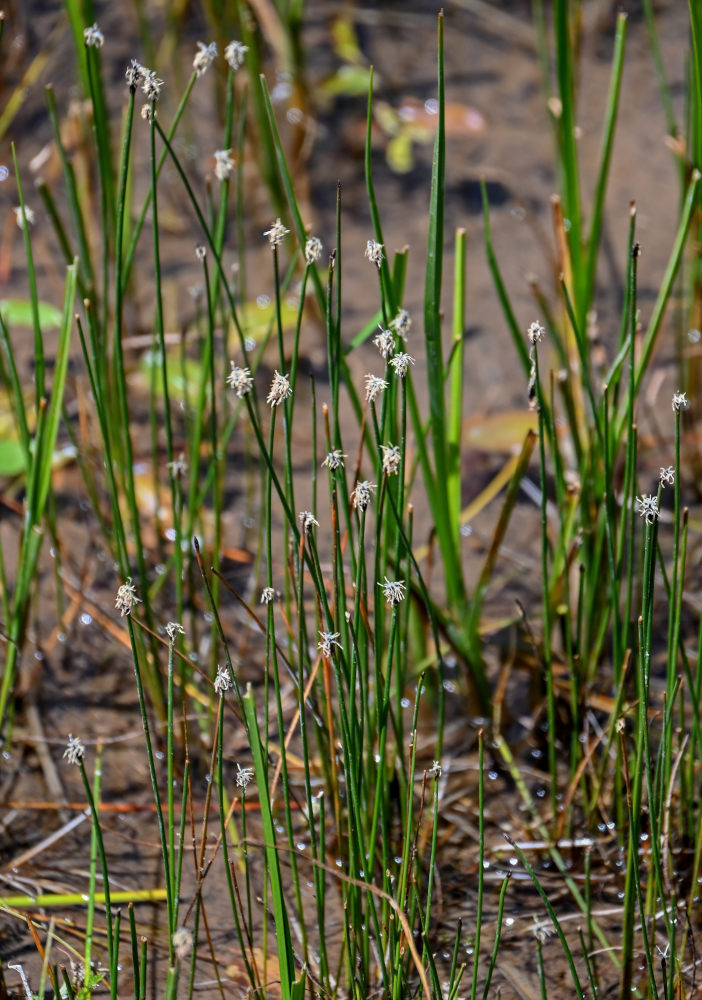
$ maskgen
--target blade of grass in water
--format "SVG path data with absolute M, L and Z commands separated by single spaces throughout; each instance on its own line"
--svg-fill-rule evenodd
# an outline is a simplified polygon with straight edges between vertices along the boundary
M 605 197 L 619 104 L 619 100 L 624 63 L 627 21 L 627 15 L 621 11 L 618 16 L 610 86 L 607 105 L 601 156 L 592 211 L 592 220 L 588 242 L 585 269 L 585 285 L 578 315 L 578 325 L 585 330 L 587 319 L 587 312 L 591 307 L 594 289 L 597 263 L 599 253 L 604 211 Z
M 433 160 L 425 279 L 424 316 L 427 375 L 435 479 L 438 484 L 447 483 L 447 443 L 444 392 L 444 370 L 441 323 L 441 303 L 445 186 L 445 95 L 443 41 L 444 17 L 440 13 L 438 23 L 438 111 Z M 450 513 L 447 491 L 441 488 L 434 493 L 435 508 L 433 514 L 445 564 L 445 571 L 449 602 L 462 614 L 465 610 L 467 602 L 460 562 L 454 542 L 454 531 L 451 527 Z
M 463 396 L 464 332 L 466 296 L 465 294 L 466 232 L 462 229 L 458 229 L 455 238 L 453 325 L 453 348 L 449 364 L 449 406 L 447 468 L 447 489 L 450 513 L 450 522 L 454 529 L 453 545 L 458 552 L 460 544 L 461 479 Z
M 656 75 L 658 79 L 659 87 L 669 135 L 672 140 L 679 140 L 679 132 L 672 97 L 671 88 L 668 82 L 656 25 L 653 0 L 642 0 L 644 14 Z M 685 181 L 685 168 L 684 157 L 674 151 L 674 157 L 679 176 L 681 193 L 684 189 Z M 694 0 L 690 1 L 690 11 L 695 8 Z
M 576 992 L 579 1000 L 585 1000 L 585 998 L 569 945 L 552 905 L 538 877 L 521 849 L 511 836 L 505 834 L 505 838 L 514 850 L 535 886 L 545 905 L 560 941 L 569 966 Z
M 661 324 L 671 293 L 676 274 L 680 265 L 690 226 L 698 199 L 698 190 L 701 176 L 698 169 L 694 169 L 691 175 L 673 247 L 644 338 L 640 355 L 637 360 L 634 386 L 637 393 L 643 377 L 648 368 Z
M 268 770 L 261 741 L 252 688 L 249 685 L 243 698 L 246 720 L 260 801 L 268 876 L 270 880 L 277 939 L 281 989 L 283 1000 L 296 1000 L 296 996 L 304 997 L 304 974 L 299 980 L 295 981 L 295 966 L 288 917 L 284 897 L 278 852 L 276 846 L 276 837 L 268 790 Z
M 91 297 L 94 293 L 94 277 L 91 254 L 87 238 L 84 217 L 77 189 L 74 169 L 67 156 L 61 136 L 59 121 L 56 106 L 53 87 L 49 85 L 45 91 L 56 149 L 59 156 L 70 215 L 78 245 L 78 255 L 80 275 L 83 286 L 83 297 Z
M 32 588 L 42 543 L 42 533 L 39 528 L 46 509 L 53 468 L 53 455 L 55 450 L 67 373 L 74 308 L 77 266 L 74 262 L 67 270 L 62 319 L 54 366 L 51 397 L 48 403 L 43 397 L 37 412 L 37 426 L 34 441 L 33 455 L 27 479 L 27 496 L 12 610 L 12 620 L 6 625 L 9 638 L 6 663 L 0 687 L 0 727 L 4 726 L 14 684 L 16 667 L 23 642 Z
M 513 311 L 508 293 L 504 284 L 492 241 L 489 204 L 485 181 L 482 177 L 480 182 L 483 211 L 483 225 L 485 246 L 488 263 L 501 307 L 513 342 L 527 378 L 529 377 L 531 365 L 523 334 Z
M 581 269 L 582 231 L 579 172 L 576 139 L 574 60 L 575 46 L 572 40 L 571 4 L 564 0 L 555 4 L 554 21 L 556 45 L 556 70 L 560 101 L 560 164 L 563 176 L 564 212 L 569 224 L 567 236 L 571 262 L 573 270 L 574 298 L 579 305 L 583 300 L 583 274 Z
M 699 119 L 702 111 L 702 10 L 697 0 L 689 0 L 690 28 L 690 36 L 692 51 L 692 64 L 691 68 L 692 82 L 692 90 L 691 101 L 693 109 L 691 143 L 692 163 L 697 171 L 702 170 L 702 124 Z
M 21 226 L 24 242 L 27 265 L 27 270 L 34 337 L 34 359 L 36 404 L 38 408 L 45 396 L 45 367 L 44 350 L 38 303 L 39 299 L 32 246 L 30 235 L 30 218 L 25 203 L 18 165 L 15 144 L 11 143 L 11 147 L 19 204 L 17 216 Z
M 372 175 L 371 166 L 372 140 L 371 141 L 373 116 L 372 106 L 373 94 L 373 69 L 371 66 L 369 76 L 368 99 L 366 117 L 366 137 L 364 162 L 366 186 L 373 230 L 375 241 L 385 248 L 380 260 L 378 271 L 382 293 L 381 309 L 383 313 L 384 325 L 388 325 L 395 315 L 397 310 L 393 286 L 390 277 L 387 248 L 386 250 Z

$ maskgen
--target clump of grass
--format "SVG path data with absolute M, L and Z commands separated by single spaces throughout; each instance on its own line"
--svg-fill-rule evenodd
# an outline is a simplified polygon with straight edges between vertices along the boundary
M 566 4 L 556 5 L 552 54 L 540 6 L 535 4 L 546 95 L 552 56 L 560 112 L 553 122 L 561 191 L 553 211 L 560 270 L 554 304 L 537 295 L 541 318 L 520 330 L 501 274 L 484 197 L 486 252 L 537 423 L 504 480 L 504 501 L 476 588 L 470 590 L 460 547 L 466 238 L 456 231 L 451 343 L 447 346 L 442 314 L 446 178 L 443 15 L 438 20 L 437 119 L 430 194 L 422 323 L 403 308 L 407 254 L 389 255 L 371 170 L 372 72 L 365 161 L 370 227 L 364 255 L 377 291 L 375 320 L 352 338 L 343 329 L 343 260 L 347 253 L 338 192 L 335 238 L 324 262 L 321 240 L 306 227 L 265 81 L 252 73 L 254 125 L 263 142 L 276 219 L 265 232 L 273 307 L 260 344 L 251 339 L 242 292 L 228 277 L 227 231 L 244 232 L 245 190 L 230 174 L 244 153 L 248 111 L 235 77 L 247 52 L 251 72 L 259 68 L 247 22 L 242 43 L 228 50 L 222 147 L 214 155 L 217 195 L 199 196 L 197 179 L 174 143 L 192 92 L 217 58 L 217 44 L 199 44 L 183 95 L 167 127 L 158 74 L 133 61 L 128 68 L 119 153 L 104 94 L 98 27 L 84 25 L 76 5 L 68 2 L 84 91 L 90 100 L 102 239 L 96 248 L 88 237 L 88 204 L 61 140 L 56 101 L 48 94 L 66 201 L 45 186 L 41 191 L 68 269 L 50 386 L 27 208 L 14 161 L 28 270 L 35 367 L 33 402 L 24 390 L 13 331 L 0 315 L 1 377 L 12 401 L 26 487 L 15 579 L 0 555 L 7 656 L 0 693 L 0 717 L 9 741 L 18 707 L 17 674 L 39 581 L 42 533 L 58 534 L 51 474 L 62 417 L 115 568 L 115 593 L 131 652 L 163 866 L 163 947 L 141 935 L 132 892 L 124 930 L 100 825 L 101 751 L 90 784 L 82 740 L 71 735 L 65 757 L 78 767 L 93 826 L 81 976 L 71 975 L 52 961 L 52 926 L 39 952 L 55 992 L 84 997 L 97 987 L 144 997 L 153 974 L 167 997 L 192 996 L 204 967 L 224 994 L 226 976 L 208 917 L 209 892 L 222 874 L 242 971 L 252 992 L 300 1000 L 306 995 L 457 997 L 466 966 L 459 960 L 466 933 L 472 942 L 469 996 L 487 998 L 499 964 L 510 870 L 522 866 L 551 920 L 577 996 L 596 993 L 613 966 L 623 995 L 671 996 L 686 991 L 702 842 L 699 814 L 700 664 L 691 660 L 684 610 L 689 519 L 681 495 L 681 428 L 687 393 L 676 391 L 670 416 L 674 453 L 662 455 L 659 483 L 650 486 L 637 437 L 641 391 L 696 218 L 700 167 L 692 142 L 677 236 L 647 327 L 637 304 L 639 250 L 634 206 L 624 247 L 628 277 L 617 345 L 604 379 L 594 366 L 586 323 L 594 303 L 607 182 L 625 54 L 626 18 L 618 17 L 595 198 L 585 213 L 575 137 L 577 27 Z M 537 802 L 502 723 L 503 690 L 486 668 L 481 631 L 484 602 L 533 452 L 537 452 L 541 586 L 526 617 L 547 754 L 548 792 Z M 449 656 L 486 714 L 477 738 L 476 926 L 452 928 L 446 966 L 436 956 L 438 877 L 442 863 L 442 796 L 451 759 L 445 740 L 445 676 Z M 159 181 L 168 162 L 197 231 L 203 290 L 196 325 L 198 360 L 166 337 Z M 147 218 L 151 224 L 154 316 L 147 415 L 151 477 L 159 504 L 157 533 L 140 507 L 136 466 L 139 429 L 124 346 L 125 312 Z M 261 549 L 254 590 L 242 595 L 224 570 L 227 457 L 234 438 L 244 441 L 257 462 Z M 495 934 L 487 935 L 486 750 L 511 778 L 526 816 L 496 897 Z M 602 924 L 595 905 L 591 852 L 600 827 L 613 830 L 624 860 L 620 935 Z M 68 363 L 74 321 L 104 462 L 87 461 L 87 442 L 64 410 Z M 421 493 L 429 505 L 444 578 L 432 587 L 417 545 L 413 498 Z M 305 387 L 300 373 L 309 316 L 315 312 L 325 325 L 328 378 Z M 258 683 L 248 681 L 231 634 L 234 604 L 260 636 Z M 571 935 L 546 886 L 536 851 L 545 852 L 583 920 Z M 148 131 L 149 186 L 141 207 L 133 203 L 134 128 Z M 383 370 L 354 385 L 347 356 L 372 338 Z M 0 898 L 6 912 L 76 903 L 70 895 Z M 303 428 L 316 461 L 311 484 L 297 473 L 293 430 Z M 248 752 L 228 779 L 227 745 L 233 732 L 244 732 Z M 588 840 L 583 871 L 575 874 L 565 854 L 581 832 Z M 538 938 L 537 960 L 543 996 L 553 995 Z M 419 325 L 424 331 L 424 366 L 409 353 Z M 652 685 L 658 649 L 663 651 L 662 698 Z M 287 20 L 290 42 L 299 41 L 300 10 Z M 104 953 L 96 945 L 97 910 L 104 911 Z M 672 484 L 671 533 L 660 525 Z M 207 774 L 203 803 L 193 781 L 193 771 Z M 139 89 L 146 99 L 143 126 L 134 116 Z M 699 46 L 692 45 L 693 84 L 699 77 Z M 295 309 L 285 308 L 293 283 L 301 287 Z M 549 368 L 553 356 L 567 371 L 561 380 Z M 683 843 L 691 844 L 691 861 L 677 863 Z

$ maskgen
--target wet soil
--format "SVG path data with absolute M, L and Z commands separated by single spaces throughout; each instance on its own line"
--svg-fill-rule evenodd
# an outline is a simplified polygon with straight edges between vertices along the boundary
M 130 656 L 113 606 L 114 572 L 81 492 L 76 469 L 67 468 L 58 487 L 63 570 L 69 582 L 64 620 L 59 624 L 51 560 L 42 565 L 40 601 L 33 613 L 32 640 L 23 660 L 15 728 L 0 769 L 0 893 L 85 890 L 90 821 L 77 822 L 84 794 L 76 771 L 59 764 L 67 732 L 80 733 L 92 755 L 102 746 L 102 798 L 108 804 L 130 804 L 129 812 L 104 812 L 105 840 L 116 887 L 157 888 L 163 879 Z M 556 274 L 550 198 L 558 187 L 527 2 L 480 3 L 463 0 L 446 4 L 447 100 L 476 109 L 485 118 L 482 132 L 449 139 L 447 156 L 446 307 L 450 313 L 451 244 L 455 227 L 466 228 L 469 246 L 466 387 L 467 415 L 478 429 L 491 414 L 525 408 L 526 386 L 485 263 L 479 180 L 487 179 L 494 245 L 518 320 L 525 329 L 537 314 L 529 284 L 530 275 L 552 297 Z M 376 99 L 397 110 L 411 99 L 421 106 L 435 96 L 435 11 L 426 3 L 340 5 L 317 0 L 306 5 L 304 33 L 309 100 L 303 120 L 306 153 L 296 168 L 307 195 L 304 218 L 329 248 L 334 242 L 337 181 L 341 181 L 345 342 L 373 316 L 378 306 L 376 278 L 362 251 L 371 233 L 363 171 L 364 98 L 346 97 L 321 107 L 314 93 L 339 64 L 330 41 L 332 20 L 343 13 L 354 23 L 364 59 L 374 64 L 379 82 Z M 614 147 L 597 295 L 597 325 L 604 352 L 612 351 L 623 292 L 629 204 L 636 200 L 642 253 L 638 304 L 648 314 L 672 247 L 679 194 L 644 23 L 632 3 L 617 139 Z M 8 7 L 3 50 L 9 53 L 2 75 L 4 103 L 37 56 L 47 57 L 0 145 L 0 163 L 10 165 L 9 140 L 15 140 L 26 190 L 39 172 L 53 184 L 58 181 L 42 87 L 52 82 L 60 110 L 77 96 L 70 36 L 59 3 L 26 3 Z M 457 918 L 472 928 L 476 907 L 477 825 L 476 739 L 481 720 L 470 717 L 463 677 L 449 681 L 450 705 L 444 763 L 436 938 L 445 956 L 450 954 Z M 499 880 L 511 870 L 503 945 L 492 986 L 507 1000 L 539 996 L 533 921 L 545 915 L 532 888 L 517 872 L 501 834 L 522 837 L 527 825 L 517 793 L 498 761 L 492 761 L 487 784 L 488 868 L 484 935 L 492 942 Z M 432 145 L 415 144 L 412 169 L 398 176 L 386 162 L 388 137 L 378 128 L 373 155 L 374 178 L 388 252 L 410 246 L 405 304 L 416 318 L 410 349 L 422 366 L 420 318 Z M 614 4 L 585 3 L 579 118 L 584 201 L 588 205 L 594 184 L 609 76 Z M 167 325 L 179 331 L 195 312 L 189 291 L 202 274 L 192 251 L 198 239 L 174 172 L 166 170 L 161 189 Z M 538 615 L 538 557 L 532 546 L 538 511 L 525 493 L 510 527 L 486 613 L 494 618 L 514 617 L 515 599 Z M 221 90 L 212 73 L 198 83 L 177 144 L 201 193 L 221 136 Z M 257 585 L 253 557 L 259 541 L 247 484 L 234 483 L 225 522 L 225 545 L 240 554 L 224 567 L 241 592 L 252 593 Z M 116 122 L 124 101 L 123 65 L 139 52 L 133 11 L 97 3 L 95 13 L 107 39 L 102 53 Z M 528 676 L 513 677 L 506 697 L 511 730 L 530 787 L 539 799 L 546 784 Z M 687 6 L 675 0 L 657 3 L 660 41 L 678 115 L 682 120 Z M 478 431 L 466 458 L 464 497 L 470 503 L 522 439 L 523 421 L 498 440 Z M 0 186 L 0 204 L 5 220 L 0 247 L 0 297 L 26 295 L 26 272 L 12 207 L 17 202 L 11 174 Z M 618 850 L 606 828 L 594 842 L 602 925 L 616 933 L 620 886 Z M 33 234 L 42 297 L 59 302 L 62 265 L 37 196 L 29 197 L 39 217 Z M 207 28 L 194 10 L 171 68 L 156 67 L 167 80 L 162 116 L 168 121 L 188 74 L 188 54 Z M 243 166 L 247 199 L 246 245 L 257 246 L 270 221 L 268 198 L 252 155 Z M 0 955 L 4 963 L 21 962 L 37 978 L 36 951 L 23 921 L 5 914 L 0 917 Z M 255 628 L 232 607 L 225 624 L 250 681 L 261 683 L 261 644 Z M 128 320 L 130 337 L 149 334 L 153 308 L 147 231 Z M 675 379 L 675 340 L 671 324 L 662 335 L 655 372 L 641 400 L 643 421 Z M 474 520 L 464 545 L 467 566 L 480 566 L 500 505 L 496 500 Z M 0 528 L 6 564 L 17 544 L 19 487 L 5 483 Z M 322 329 L 310 323 L 303 335 L 303 367 L 316 375 L 322 396 L 326 363 Z M 226 966 L 237 961 L 232 935 L 217 922 L 228 904 L 214 891 L 208 910 L 217 954 Z M 559 943 L 549 938 L 543 952 L 554 997 L 571 993 Z M 248 267 L 248 299 L 271 294 L 270 254 L 263 248 Z M 194 801 L 203 802 L 208 753 L 190 719 Z M 142 905 L 136 920 L 157 954 L 165 945 L 161 906 Z M 517 630 L 505 629 L 487 642 L 486 655 L 495 677 Z M 377 353 L 369 345 L 350 355 L 351 372 L 359 385 L 366 370 L 377 371 Z M 241 727 L 230 725 L 226 750 L 231 782 L 236 761 L 247 757 Z M 578 925 L 570 902 L 553 877 L 554 897 L 565 920 Z M 617 974 L 603 962 L 601 996 L 616 995 Z M 280 85 L 277 109 L 282 121 L 287 107 L 285 83 L 270 70 L 271 86 Z M 301 471 L 309 464 L 309 434 L 295 443 Z M 79 114 L 70 127 L 77 157 L 84 139 Z M 144 5 L 157 34 L 164 16 L 159 5 Z M 419 501 L 418 538 L 432 530 Z M 579 878 L 585 861 L 576 847 L 569 862 Z M 432 765 L 430 737 L 420 748 L 421 765 Z M 79 948 L 60 912 L 56 930 Z M 206 629 L 201 620 L 199 654 L 207 661 Z M 69 390 L 77 397 L 80 379 L 77 360 Z M 202 980 L 197 995 L 215 995 L 213 984 Z M 144 169 L 136 173 L 136 191 L 146 190 Z M 227 995 L 244 996 L 244 986 L 236 982 Z M 81 928 L 85 912 L 74 910 L 71 919 Z M 470 962 L 471 942 L 466 940 L 461 958 Z M 192 891 L 192 864 L 186 864 L 188 893 Z M 256 839 L 256 816 L 252 812 L 250 833 Z M 30 378 L 29 351 L 22 356 Z M 37 170 L 37 155 L 49 153 Z

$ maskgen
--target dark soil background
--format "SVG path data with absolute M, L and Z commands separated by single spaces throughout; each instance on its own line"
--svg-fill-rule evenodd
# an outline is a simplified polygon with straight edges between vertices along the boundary
M 68 732 L 81 735 L 92 757 L 98 741 L 103 747 L 102 797 L 107 804 L 130 804 L 134 811 L 104 813 L 104 832 L 116 888 L 160 886 L 162 873 L 130 657 L 114 605 L 115 576 L 78 486 L 80 477 L 69 465 L 58 483 L 64 571 L 72 583 L 64 623 L 59 625 L 48 552 L 28 651 L 23 658 L 15 730 L 0 759 L 0 892 L 85 891 L 90 823 L 71 805 L 84 799 L 77 772 L 59 763 Z M 464 489 L 466 504 L 477 495 L 523 438 L 527 388 L 497 300 L 484 255 L 479 179 L 488 181 L 494 245 L 517 315 L 524 330 L 537 315 L 528 279 L 533 275 L 549 296 L 556 280 L 550 199 L 557 190 L 552 141 L 541 93 L 529 2 L 446 2 L 447 100 L 479 111 L 485 125 L 479 132 L 448 140 L 445 300 L 450 308 L 453 231 L 464 226 L 468 235 L 468 301 L 465 383 L 468 438 Z M 339 66 L 331 41 L 331 23 L 343 13 L 355 27 L 361 51 L 378 75 L 377 100 L 397 110 L 410 100 L 421 106 L 436 92 L 436 9 L 424 2 L 338 4 L 319 0 L 306 4 L 304 36 L 307 96 L 302 121 L 288 132 L 291 143 L 303 139 L 296 169 L 310 227 L 330 249 L 334 241 L 337 180 L 342 190 L 344 338 L 348 342 L 377 310 L 377 283 L 362 250 L 371 233 L 363 169 L 366 98 L 344 97 L 323 105 L 318 88 Z M 23 100 L 0 138 L 0 161 L 10 172 L 0 183 L 0 298 L 27 296 L 24 252 L 12 209 L 18 204 L 9 145 L 15 141 L 27 201 L 38 214 L 33 234 L 42 298 L 59 302 L 63 267 L 48 221 L 30 185 L 39 175 L 61 190 L 43 89 L 51 82 L 62 115 L 78 97 L 69 25 L 58 1 L 7 5 L 0 83 L 0 108 L 25 81 Z M 618 333 L 630 201 L 637 203 L 641 256 L 639 306 L 647 318 L 674 239 L 679 192 L 646 31 L 637 2 L 630 1 L 629 35 L 597 290 L 597 331 L 606 357 Z M 469 929 L 475 914 L 477 847 L 475 740 L 480 720 L 469 717 L 463 678 L 448 679 L 452 696 L 442 773 L 442 827 L 436 938 L 448 955 L 459 915 Z M 410 246 L 406 304 L 416 318 L 409 349 L 422 366 L 421 306 L 432 144 L 415 144 L 413 169 L 398 176 L 386 162 L 387 135 L 376 129 L 374 178 L 388 252 Z M 615 3 L 584 2 L 579 115 L 583 199 L 589 205 L 596 173 L 612 51 Z M 193 251 L 198 238 L 174 173 L 166 170 L 160 187 L 167 323 L 176 331 L 194 310 L 189 290 L 201 277 Z M 545 915 L 530 887 L 516 873 L 508 893 L 504 943 L 493 986 L 506 998 L 538 998 L 533 922 Z M 537 509 L 525 493 L 506 540 L 487 612 L 495 618 L 514 618 L 515 598 L 539 614 L 538 555 L 531 545 Z M 221 83 L 213 68 L 196 86 L 177 146 L 202 193 L 221 139 Z M 517 794 L 495 764 L 487 781 L 489 884 L 485 932 L 490 942 L 501 872 L 514 870 L 500 832 L 524 832 Z M 97 3 L 95 14 L 106 39 L 102 57 L 116 123 L 125 100 L 124 69 L 130 57 L 141 58 L 132 4 Z M 271 222 L 270 202 L 252 155 L 243 166 L 247 196 L 248 298 L 272 294 L 269 255 L 260 234 Z M 661 48 L 681 121 L 689 13 L 681 0 L 656 3 Z M 508 696 L 509 716 L 527 782 L 539 797 L 544 781 L 527 680 L 515 680 Z M 167 81 L 159 114 L 168 123 L 187 80 L 196 40 L 209 41 L 205 22 L 194 4 L 172 64 L 153 67 Z M 641 400 L 643 424 L 676 388 L 676 344 L 669 325 L 661 335 L 657 361 Z M 602 923 L 617 927 L 620 860 L 605 826 L 592 848 L 600 874 Z M 227 547 L 254 553 L 258 534 L 244 484 L 234 484 L 224 527 Z M 23 921 L 0 914 L 0 958 L 21 963 L 38 982 L 37 954 Z M 145 230 L 136 295 L 127 318 L 129 337 L 149 334 L 153 306 L 149 238 Z M 231 606 L 225 611 L 229 630 L 250 681 L 261 683 L 258 637 Z M 228 966 L 237 960 L 225 902 L 209 884 L 208 916 L 218 957 Z M 7 565 L 16 546 L 22 486 L 8 482 L 1 487 L 0 530 Z M 500 506 L 496 500 L 470 524 L 465 553 L 467 564 L 479 566 Z M 303 337 L 304 364 L 319 377 L 322 396 L 326 363 L 322 329 L 310 324 Z M 543 944 L 554 998 L 571 993 L 557 941 Z M 159 907 L 139 906 L 138 923 L 158 952 L 164 941 Z M 495 671 L 504 661 L 516 631 L 507 627 L 488 642 L 487 656 Z M 248 762 L 243 732 L 231 725 L 227 753 L 232 783 L 236 761 Z M 292 100 L 272 61 L 268 76 L 281 122 Z M 377 369 L 377 353 L 369 345 L 350 357 L 354 378 Z M 194 751 L 193 797 L 202 802 L 208 754 Z M 255 585 L 250 563 L 229 567 L 242 591 Z M 503 435 L 485 418 L 512 409 L 520 412 Z M 145 4 L 156 39 L 164 29 L 163 6 Z M 567 923 L 570 903 L 555 877 L 552 890 Z M 295 445 L 301 471 L 311 458 L 304 437 Z M 419 751 L 423 766 L 431 766 L 432 748 L 427 738 Z M 230 996 L 246 995 L 230 965 Z M 78 115 L 72 126 L 76 151 L 84 140 Z M 70 940 L 64 912 L 56 912 L 57 929 Z M 416 537 L 428 536 L 433 526 L 419 517 Z M 582 871 L 582 848 L 572 849 L 573 869 Z M 198 995 L 213 995 L 211 982 L 198 981 Z M 615 972 L 600 995 L 616 995 Z M 28 333 L 24 375 L 32 378 Z M 147 189 L 145 174 L 137 171 L 137 191 Z M 70 919 L 82 927 L 85 915 L 76 909 Z M 145 166 L 148 149 L 136 153 Z

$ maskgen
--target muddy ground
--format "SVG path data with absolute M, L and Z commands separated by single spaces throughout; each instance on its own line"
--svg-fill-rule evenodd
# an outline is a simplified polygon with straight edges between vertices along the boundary
M 103 800 L 144 809 L 103 816 L 110 866 L 117 888 L 159 886 L 162 875 L 130 658 L 113 604 L 114 575 L 69 466 L 59 484 L 63 571 L 77 589 L 68 592 L 65 623 L 58 623 L 48 555 L 42 571 L 47 604 L 35 611 L 31 642 L 23 659 L 16 725 L 0 767 L 0 892 L 84 890 L 90 825 L 71 804 L 84 798 L 77 773 L 59 763 L 67 733 L 80 733 L 91 753 L 103 744 Z M 526 385 L 493 289 L 484 254 L 479 179 L 488 181 L 494 245 L 519 321 L 525 329 L 537 315 L 528 280 L 532 274 L 551 297 L 555 278 L 550 198 L 558 187 L 527 2 L 482 3 L 465 0 L 445 3 L 447 100 L 480 113 L 475 131 L 448 141 L 446 301 L 449 305 L 453 229 L 464 226 L 469 236 L 466 401 L 472 443 L 466 454 L 464 496 L 468 503 L 500 468 L 524 429 L 519 421 L 502 436 L 484 418 L 510 409 L 525 411 Z M 308 94 L 302 126 L 307 135 L 297 171 L 307 196 L 306 220 L 329 248 L 334 240 L 337 180 L 342 190 L 344 337 L 348 342 L 377 309 L 377 285 L 362 250 L 371 233 L 363 172 L 364 98 L 347 96 L 323 105 L 317 91 L 339 64 L 330 41 L 332 20 L 344 12 L 354 24 L 363 58 L 374 65 L 380 82 L 375 99 L 396 110 L 411 101 L 420 108 L 436 94 L 435 11 L 428 3 L 344 4 L 308 2 L 304 33 Z M 619 122 L 613 157 L 597 295 L 598 329 L 605 353 L 616 338 L 623 288 L 629 204 L 636 200 L 642 255 L 638 304 L 647 316 L 662 277 L 675 232 L 679 191 L 644 23 L 632 1 Z M 0 163 L 12 167 L 8 141 L 14 140 L 26 189 L 40 173 L 57 185 L 43 87 L 52 82 L 60 110 L 76 97 L 72 43 L 59 4 L 25 2 L 7 8 L 0 103 L 5 104 L 32 64 L 39 71 L 0 142 Z M 436 940 L 449 949 L 459 915 L 468 929 L 475 909 L 477 843 L 475 742 L 479 720 L 471 718 L 462 676 L 452 684 L 442 784 L 442 843 L 450 846 L 440 861 Z M 412 169 L 399 176 L 386 162 L 388 136 L 378 129 L 372 166 L 388 251 L 410 246 L 406 304 L 417 319 L 411 347 L 421 369 L 421 301 L 432 145 L 415 144 Z M 585 3 L 578 118 L 584 201 L 590 204 L 598 156 L 613 40 L 613 3 Z M 192 250 L 197 239 L 174 173 L 165 172 L 162 188 L 167 323 L 176 330 L 193 310 L 189 289 L 201 275 Z M 533 933 L 534 919 L 544 915 L 526 881 L 515 874 L 508 896 L 504 944 L 493 983 L 504 999 L 538 997 Z M 508 534 L 487 613 L 513 617 L 516 597 L 539 615 L 538 555 L 530 545 L 537 509 L 525 493 Z M 197 84 L 179 147 L 201 191 L 221 134 L 220 90 L 212 72 Z M 516 793 L 498 767 L 491 765 L 487 789 L 488 853 L 490 864 L 487 928 L 494 919 L 498 879 L 510 866 L 501 831 L 522 832 Z M 103 52 L 110 102 L 118 114 L 124 101 L 123 69 L 129 57 L 141 58 L 132 8 L 96 3 L 96 17 L 107 39 Z M 12 209 L 16 201 L 12 171 L 0 185 L 0 298 L 26 295 L 26 267 Z M 656 5 L 662 50 L 679 119 L 682 115 L 688 14 L 681 0 L 662 0 Z M 539 751 L 525 681 L 516 678 L 509 699 L 514 734 L 528 783 L 537 795 L 544 786 Z M 189 53 L 207 28 L 196 10 L 186 19 L 174 64 L 155 68 L 168 80 L 161 116 L 172 113 L 187 76 Z M 617 926 L 620 858 L 606 829 L 595 845 L 603 925 Z M 35 238 L 41 296 L 58 302 L 62 264 L 37 197 L 26 198 L 38 211 Z M 227 547 L 252 553 L 257 542 L 256 519 L 243 487 L 235 487 L 225 521 Z M 675 339 L 669 323 L 641 404 L 644 421 L 676 381 Z M 0 915 L 0 956 L 37 974 L 36 952 L 23 922 Z M 255 247 L 272 214 L 252 156 L 244 167 L 248 206 L 247 243 Z M 145 262 L 127 324 L 132 338 L 149 332 L 152 306 L 147 233 Z M 230 608 L 227 621 L 251 680 L 260 681 L 260 642 Z M 465 561 L 478 566 L 500 506 L 496 501 L 477 517 L 466 540 Z M 6 561 L 16 542 L 21 488 L 7 482 L 0 525 Z M 215 896 L 207 909 L 217 953 L 225 964 L 235 963 L 235 948 Z M 325 355 L 322 331 L 311 323 L 303 341 L 304 365 L 324 383 Z M 271 294 L 269 256 L 264 247 L 248 268 L 248 299 Z M 554 998 L 570 991 L 557 941 L 543 944 Z M 158 949 L 164 947 L 160 907 L 141 906 L 138 925 Z M 487 659 L 496 670 L 515 635 L 507 629 L 487 640 Z M 377 366 L 375 350 L 367 346 L 351 358 L 354 378 Z M 227 753 L 231 771 L 247 749 L 231 725 Z M 229 567 L 238 586 L 254 588 L 251 563 Z M 206 759 L 195 756 L 195 798 L 202 798 Z M 617 976 L 603 973 L 602 995 L 616 995 Z M 164 17 L 159 5 L 145 5 L 156 33 Z M 569 903 L 554 877 L 554 896 L 568 916 Z M 307 461 L 304 436 L 295 444 L 301 471 Z M 422 764 L 430 765 L 433 749 L 427 740 L 420 749 Z M 211 995 L 211 983 L 198 980 L 198 995 Z M 573 849 L 573 870 L 582 869 L 582 854 Z M 276 106 L 282 121 L 287 109 L 284 95 Z M 431 526 L 418 520 L 417 534 L 429 534 Z M 71 916 L 79 927 L 85 917 L 78 909 Z M 13 973 L 7 973 L 8 987 L 19 989 Z M 20 350 L 30 379 L 30 357 Z

